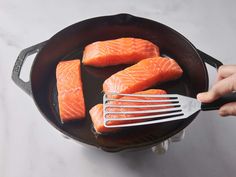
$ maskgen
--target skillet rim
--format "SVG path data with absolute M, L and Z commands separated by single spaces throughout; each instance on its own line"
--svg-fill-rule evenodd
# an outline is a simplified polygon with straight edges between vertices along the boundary
M 169 29 L 173 34 L 177 35 L 191 47 L 199 59 L 203 69 L 205 78 L 206 78 L 205 83 L 204 90 L 201 91 L 205 91 L 208 89 L 209 85 L 209 78 L 206 66 L 204 61 L 197 50 L 197 48 L 185 37 L 183 35 L 172 28 L 166 25 L 156 21 L 142 17 L 135 16 L 127 13 L 119 13 L 121 14 L 111 15 L 107 15 L 90 18 L 81 21 L 68 26 L 64 28 L 56 33 L 50 38 L 48 40 L 41 50 L 38 52 L 32 64 L 32 66 L 30 72 L 30 78 L 32 94 L 32 97 L 36 106 L 39 111 L 48 122 L 61 133 L 62 133 L 64 137 L 75 140 L 76 142 L 83 143 L 83 145 L 87 145 L 101 149 L 107 152 L 117 152 L 127 150 L 131 150 L 143 148 L 147 148 L 155 145 L 171 137 L 179 132 L 188 126 L 197 116 L 199 112 L 199 111 L 196 113 L 190 118 L 183 123 L 175 130 L 163 137 L 158 139 L 158 141 L 153 140 L 149 143 L 145 143 L 145 145 L 141 144 L 131 145 L 127 145 L 123 147 L 116 147 L 118 148 L 111 147 L 99 146 L 99 144 L 96 144 L 84 141 L 84 140 L 72 135 L 59 127 L 47 117 L 41 109 L 36 98 L 36 94 L 33 89 L 32 84 L 32 76 L 33 71 L 42 51 L 49 46 L 51 41 L 59 36 L 65 31 L 72 28 L 76 25 L 82 25 L 85 23 L 91 22 L 95 20 L 107 18 L 120 18 L 125 20 L 128 19 L 138 19 L 148 21 L 151 23 L 156 23 L 163 26 L 164 27 Z

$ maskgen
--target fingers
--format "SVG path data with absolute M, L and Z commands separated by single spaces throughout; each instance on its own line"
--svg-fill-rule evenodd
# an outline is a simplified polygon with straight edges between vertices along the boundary
M 222 106 L 219 110 L 219 114 L 222 116 L 228 116 L 232 115 L 236 116 L 236 102 L 233 102 L 226 104 Z
M 207 103 L 213 102 L 215 100 L 222 96 L 232 92 L 236 90 L 236 73 L 226 78 L 221 80 L 214 85 L 208 92 L 204 92 L 197 95 L 197 99 L 202 102 Z
M 230 76 L 235 73 L 236 73 L 236 65 L 223 65 L 219 67 L 217 75 L 217 81 L 219 81 Z
M 207 92 L 204 92 L 197 95 L 197 99 L 202 102 L 207 103 L 213 102 L 214 101 L 220 97 L 221 97 L 236 90 L 236 65 L 222 65 L 218 70 L 217 77 L 217 81 L 215 85 Z M 224 105 L 219 109 L 219 114 L 222 116 L 236 115 L 236 102 L 232 102 Z

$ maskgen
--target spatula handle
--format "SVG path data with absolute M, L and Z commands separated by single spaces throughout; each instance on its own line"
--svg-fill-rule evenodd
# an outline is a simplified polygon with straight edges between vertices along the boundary
M 212 110 L 217 110 L 222 106 L 227 103 L 234 102 L 236 102 L 236 92 L 232 92 L 234 93 L 229 94 L 218 99 L 213 102 L 209 103 L 202 103 L 201 108 L 201 110 L 205 111 Z

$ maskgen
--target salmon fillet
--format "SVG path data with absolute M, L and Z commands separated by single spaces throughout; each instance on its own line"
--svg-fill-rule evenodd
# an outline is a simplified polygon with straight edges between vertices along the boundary
M 83 55 L 83 64 L 98 67 L 102 67 L 121 64 L 132 64 L 136 63 L 145 58 L 147 58 L 159 56 L 159 47 L 154 44 L 151 42 L 143 39 L 135 38 L 121 38 L 117 39 L 104 41 L 101 41 L 95 42 L 86 46 Z
M 144 59 L 136 64 L 116 73 L 104 81 L 103 86 L 103 91 L 106 93 L 112 92 L 121 93 L 133 93 L 139 91 L 141 91 L 154 85 L 155 84 L 167 81 L 174 80 L 180 77 L 182 77 L 181 76 L 183 72 L 179 65 L 173 59 L 160 57 L 156 57 L 152 58 Z
M 94 128 L 97 133 L 104 133 L 115 132 L 121 129 L 119 128 L 108 128 L 104 126 L 103 111 L 103 104 L 98 104 L 91 108 L 89 112 L 93 123 Z M 158 109 L 156 108 L 111 108 L 108 110 L 111 111 L 119 112 L 130 111 L 145 110 Z M 166 91 L 158 89 L 150 89 L 148 90 L 135 93 L 137 94 L 166 94 Z M 114 101 L 109 103 L 116 105 L 137 105 L 158 104 L 156 103 L 150 103 L 126 102 L 120 102 L 118 101 L 114 102 Z M 115 121 L 111 121 L 107 124 L 111 125 L 114 125 L 127 123 L 131 123 L 143 121 L 145 120 L 127 120 L 125 121 L 118 121 L 120 122 Z M 123 115 L 125 114 L 118 114 L 116 115 L 111 115 L 108 117 L 113 118 L 119 117 L 121 118 L 125 118 L 137 116 L 141 116 L 144 114 L 134 114 L 136 115 L 129 114 Z M 121 98 L 124 99 L 129 99 L 136 100 L 141 98 L 139 97 L 133 97 L 125 96 Z M 146 97 L 142 97 L 142 99 L 150 100 L 153 99 L 157 100 L 157 98 Z
M 63 61 L 58 64 L 56 70 L 57 87 L 58 93 L 58 100 L 60 117 L 62 122 L 66 122 L 72 120 L 83 119 L 85 116 L 85 107 L 84 98 L 83 94 L 81 77 L 80 64 L 80 60 L 72 60 L 70 61 Z

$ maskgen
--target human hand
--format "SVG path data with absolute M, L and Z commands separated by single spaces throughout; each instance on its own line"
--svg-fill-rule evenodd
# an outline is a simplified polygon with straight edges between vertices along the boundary
M 212 102 L 217 99 L 225 95 L 234 91 L 236 91 L 236 65 L 222 65 L 218 70 L 217 76 L 217 80 L 216 82 L 211 89 L 207 92 L 200 93 L 197 95 L 197 99 L 202 102 L 204 103 L 208 103 Z M 236 115 L 236 102 L 232 102 L 224 105 L 219 109 L 219 114 L 222 116 Z

